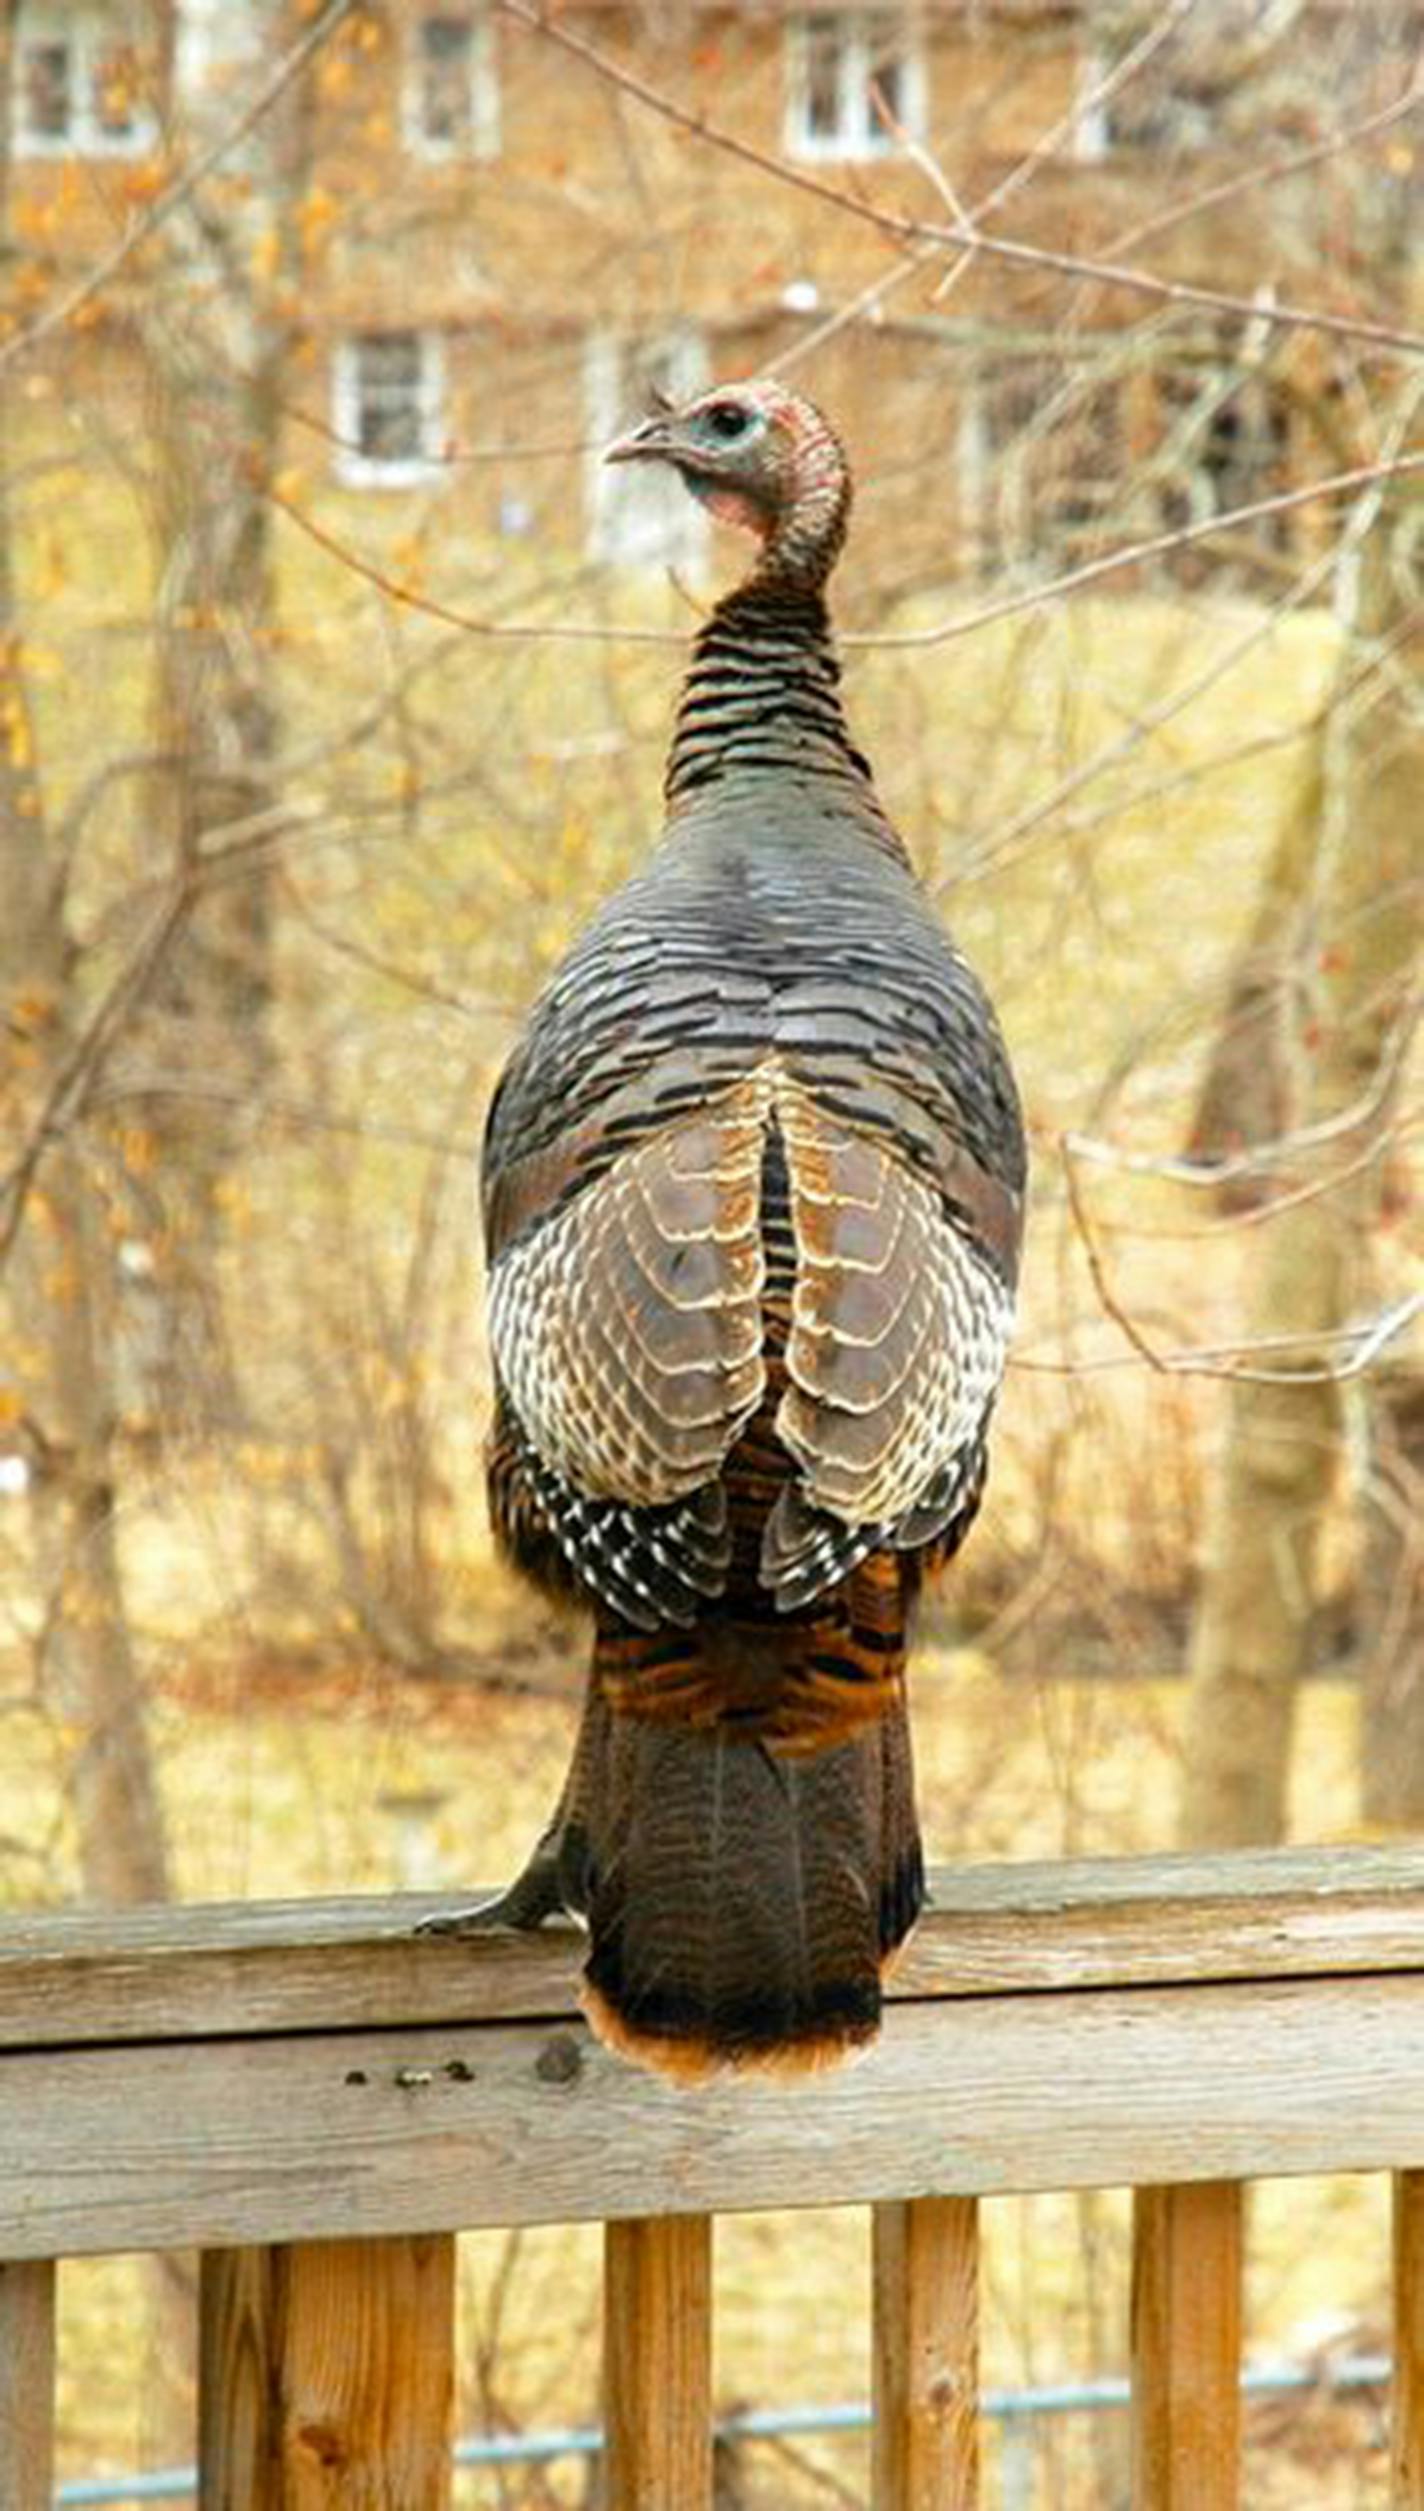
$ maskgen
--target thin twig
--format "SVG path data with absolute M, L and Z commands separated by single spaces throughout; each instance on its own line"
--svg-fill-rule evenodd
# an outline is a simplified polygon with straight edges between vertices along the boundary
M 1315 1349 L 1345 1338 L 1352 1346 L 1349 1359 L 1309 1369 L 1256 1369 L 1211 1361 L 1203 1351 L 1164 1351 L 1151 1341 L 1116 1294 L 1093 1229 L 1073 1163 L 1073 1137 L 1065 1135 L 1059 1140 L 1067 1195 L 1075 1228 L 1102 1311 L 1119 1328 L 1135 1354 L 1158 1375 L 1211 1377 L 1268 1386 L 1305 1386 L 1346 1382 L 1363 1374 L 1382 1350 L 1424 1312 L 1424 1292 L 1410 1293 L 1357 1326 L 1306 1332 L 1285 1339 L 1296 1346 Z M 1280 1338 L 1269 1338 L 1265 1345 L 1243 1344 L 1242 1351 L 1276 1347 Z
M 920 650 L 944 644 L 991 624 L 1066 597 L 1121 570 L 1198 544 L 1223 533 L 1330 498 L 1347 495 L 1397 477 L 1424 472 L 1424 451 L 1359 466 L 1271 496 L 1110 552 L 1044 582 L 985 604 L 959 618 L 925 628 L 843 638 L 846 647 L 904 650 Z

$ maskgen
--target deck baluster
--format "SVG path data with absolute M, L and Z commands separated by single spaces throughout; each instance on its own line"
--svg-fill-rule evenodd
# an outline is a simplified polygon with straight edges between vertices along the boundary
M 0 2264 L 0 2503 L 9 2511 L 51 2511 L 54 2480 L 55 2314 L 55 2267 L 50 2261 Z
M 1237 2511 L 1240 2482 L 1242 2319 L 1242 2186 L 1235 2180 L 1139 2188 L 1134 2192 L 1132 2302 L 1134 2504 L 1137 2511 Z
M 1406 2170 L 1395 2174 L 1393 2186 L 1393 2284 L 1394 2364 L 1392 2410 L 1392 2511 L 1424 2511 L 1424 2170 Z
M 975 2199 L 932 2197 L 877 2204 L 873 2218 L 874 2511 L 976 2511 L 979 2500 L 978 2383 L 978 2209 Z
M 705 2214 L 611 2221 L 606 2225 L 604 2275 L 605 2511 L 710 2511 L 712 2492 L 711 2381 L 711 2220 Z
M 313 2511 L 338 2499 L 360 2503 L 365 2511 L 442 2511 L 450 2498 L 454 2349 L 454 2238 L 443 2234 L 314 2242 L 208 2253 L 203 2260 L 200 2295 L 199 2422 L 200 2501 L 204 2511 Z

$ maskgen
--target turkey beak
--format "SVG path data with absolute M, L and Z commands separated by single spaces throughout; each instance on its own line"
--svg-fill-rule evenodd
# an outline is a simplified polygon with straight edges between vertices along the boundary
M 664 414 L 654 414 L 615 440 L 608 448 L 603 458 L 607 464 L 671 458 L 673 449 L 669 420 Z

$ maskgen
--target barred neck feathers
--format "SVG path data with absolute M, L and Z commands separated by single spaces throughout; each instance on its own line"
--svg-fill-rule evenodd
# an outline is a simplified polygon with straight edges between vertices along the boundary
M 746 583 L 720 602 L 699 634 L 681 700 L 665 781 L 669 806 L 729 777 L 756 770 L 817 774 L 841 781 L 864 799 L 872 795 L 870 766 L 851 741 L 840 700 L 840 673 L 821 590 L 786 581 L 769 572 L 764 562 Z

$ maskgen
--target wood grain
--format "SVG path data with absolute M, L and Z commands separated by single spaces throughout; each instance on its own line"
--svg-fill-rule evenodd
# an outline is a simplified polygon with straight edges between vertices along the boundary
M 272 2367 L 277 2353 L 274 2250 L 248 2248 L 204 2252 L 199 2265 L 198 2458 L 203 2511 L 234 2511 L 259 2503 L 277 2458 Z
M 1424 2171 L 1413 2170 L 1397 2174 L 1394 2184 L 1393 2223 L 1393 2278 L 1394 2366 L 1392 2397 L 1392 2511 L 1424 2511 Z
M 449 1907 L 457 1895 L 424 1895 L 9 1916 L 0 1922 L 0 2049 L 573 2015 L 584 1939 L 573 1927 L 455 1940 L 416 1937 L 418 1919 Z M 945 1869 L 932 1878 L 934 1901 L 897 1966 L 889 1991 L 896 2001 L 1116 1985 L 1424 1970 L 1424 1849 L 1337 1848 Z
M 978 2207 L 973 2198 L 935 2197 L 877 2205 L 873 2225 L 873 2511 L 977 2511 L 979 2500 L 978 2362 Z
M 605 2511 L 710 2511 L 712 2496 L 711 2373 L 711 2222 L 701 2214 L 610 2222 L 606 2229 L 604 2279 Z
M 52 2511 L 54 2480 L 55 2322 L 55 2269 L 47 2262 L 0 2263 L 0 2502 L 7 2511 Z
M 1132 2307 L 1134 2505 L 1137 2511 L 1235 2511 L 1239 2500 L 1241 2437 L 1242 2189 L 1234 2180 L 1136 2188 L 1134 2199 Z
M 881 2041 L 855 2064 L 792 2084 L 729 2080 L 690 2094 L 638 2072 L 592 2042 L 584 2027 L 507 2024 L 381 2033 L 326 2034 L 0 2056 L 0 2257 L 247 2243 L 613 2217 L 1302 2172 L 1424 2167 L 1424 1978 L 1398 1977 L 953 1999 L 891 2009 Z
M 323 2242 L 207 2254 L 201 2288 L 199 2459 L 203 2511 L 416 2511 L 442 2511 L 450 2497 L 453 2394 L 454 2244 L 447 2236 Z

